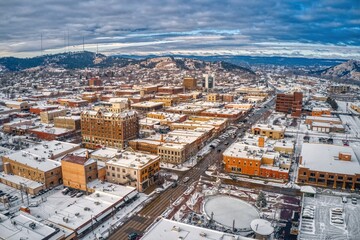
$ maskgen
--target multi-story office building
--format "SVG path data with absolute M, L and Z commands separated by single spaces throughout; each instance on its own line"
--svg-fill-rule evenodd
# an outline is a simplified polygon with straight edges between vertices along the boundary
M 211 89 L 215 87 L 215 76 L 212 74 L 204 74 L 203 78 L 204 77 L 203 87 L 206 89 Z
M 302 103 L 303 93 L 301 92 L 295 92 L 291 94 L 287 94 L 281 93 L 282 94 L 277 94 L 276 101 L 276 110 L 277 112 L 281 112 L 289 114 L 294 117 L 300 117 L 302 110 Z
M 197 80 L 195 78 L 191 77 L 184 77 L 183 82 L 183 86 L 185 89 L 186 90 L 193 90 L 197 89 Z
M 124 148 L 127 144 L 128 140 L 134 139 L 137 137 L 139 130 L 138 116 L 136 111 L 124 111 L 120 113 L 113 113 L 102 110 L 96 111 L 83 111 L 81 114 L 81 126 L 82 138 L 83 142 L 87 147 L 92 148 L 96 148 L 102 146 L 112 147 L 117 148 Z
M 298 171 L 298 183 L 308 184 L 311 185 L 332 188 L 338 188 L 354 190 L 356 189 L 360 189 L 360 166 L 359 161 L 352 147 L 346 146 L 340 146 L 327 144 L 305 143 L 302 146 L 300 158 L 300 163 Z
M 156 179 L 158 173 L 160 169 L 160 157 L 156 155 L 147 154 L 138 152 L 128 151 L 123 151 L 112 159 L 106 162 L 106 178 L 109 182 L 132 186 L 137 188 L 141 192 L 154 183 Z

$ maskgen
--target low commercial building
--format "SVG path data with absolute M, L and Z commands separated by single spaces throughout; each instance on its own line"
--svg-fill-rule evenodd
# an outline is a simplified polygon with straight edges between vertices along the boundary
M 72 107 L 70 108 L 84 107 L 88 105 L 89 103 L 89 102 L 85 100 L 73 99 L 72 99 L 61 98 L 57 100 L 58 104 L 60 104 L 61 106 Z
M 233 143 L 230 147 L 226 149 L 223 155 L 224 171 L 231 173 L 243 174 L 252 176 L 256 176 L 269 178 L 280 179 L 287 181 L 289 176 L 289 163 L 280 159 L 280 154 L 276 152 L 272 151 L 268 151 L 269 148 L 261 147 L 264 143 L 264 139 L 259 137 L 259 141 L 258 145 L 249 145 L 244 143 L 238 142 Z
M 137 139 L 129 141 L 129 145 L 132 149 L 136 151 L 147 152 L 153 154 L 157 154 L 158 152 L 158 147 L 162 145 L 162 143 L 157 141 L 142 139 Z
M 329 133 L 332 132 L 341 132 L 341 133 L 345 132 L 345 127 L 341 124 L 336 124 L 321 122 L 314 122 L 310 125 L 310 129 L 314 131 L 321 132 Z
M 313 108 L 311 114 L 311 116 L 325 116 L 323 115 L 330 116 L 331 114 L 331 109 L 329 108 Z
M 169 96 L 156 96 L 155 98 L 150 100 L 152 102 L 156 102 L 163 103 L 164 108 L 165 107 L 168 107 L 173 106 L 179 103 L 179 97 L 171 95 Z
M 198 115 L 202 112 L 207 109 L 206 107 L 194 105 L 195 104 L 183 104 L 176 106 L 167 108 L 165 111 L 168 112 L 181 114 L 192 115 Z
M 307 116 L 305 120 L 305 124 L 307 124 L 311 125 L 315 122 L 322 123 L 336 124 L 340 124 L 342 123 L 341 119 L 336 117 L 332 117 L 328 116 L 329 117 L 317 116 Z
M 1 226 L 0 224 L 1 239 L 47 239 L 51 240 L 66 239 L 63 231 L 59 231 L 56 226 L 50 226 L 45 224 L 41 222 L 35 217 L 25 212 L 21 212 L 20 214 L 12 217 L 8 217 L 0 213 Z
M 159 145 L 157 149 L 157 154 L 160 156 L 161 162 L 175 164 L 180 164 L 186 161 L 187 159 L 187 144 L 183 143 L 164 143 L 160 145 Z
M 222 98 L 220 94 L 216 93 L 212 93 L 210 94 L 209 94 L 206 96 L 206 100 L 210 102 L 218 102 L 222 101 Z
M 20 120 L 20 121 L 5 123 L 3 126 L 3 130 L 5 133 L 9 133 L 19 135 L 23 135 L 27 133 L 31 129 L 37 128 L 35 127 L 37 126 L 33 126 L 33 122 L 31 120 L 27 120 L 23 121 Z
M 162 86 L 164 87 L 159 87 L 158 90 L 159 93 L 168 94 L 174 94 L 183 93 L 184 89 L 183 87 L 169 86 Z
M 40 117 L 41 121 L 42 122 L 47 124 L 53 121 L 55 117 L 62 116 L 66 116 L 67 112 L 65 109 L 55 109 L 57 110 L 48 111 L 44 111 L 40 113 Z
M 29 129 L 27 133 L 32 134 L 41 139 L 50 141 L 53 140 L 60 140 L 62 139 L 71 137 L 75 135 L 75 130 L 63 128 L 54 127 L 44 126 L 40 126 L 40 127 Z
M 215 117 L 226 118 L 230 120 L 231 121 L 235 121 L 237 120 L 243 115 L 244 111 L 236 109 L 232 109 L 216 108 L 210 108 L 203 111 L 198 115 L 204 116 Z
M 257 124 L 251 128 L 251 130 L 252 134 L 257 135 L 265 136 L 271 139 L 280 139 L 284 138 L 285 131 L 285 127 L 276 125 Z
M 53 105 L 44 105 L 42 106 L 31 106 L 29 111 L 32 113 L 40 115 L 41 112 L 54 110 L 59 108 L 57 107 L 59 106 Z
M 111 160 L 106 162 L 106 180 L 113 183 L 135 187 L 138 191 L 142 192 L 156 181 L 157 176 L 160 169 L 160 157 L 156 155 L 152 155 L 138 152 L 128 151 L 123 151 L 118 154 Z
M 163 108 L 164 104 L 163 102 L 158 102 L 144 101 L 146 102 L 142 102 L 131 104 L 131 108 L 138 111 L 143 112 L 149 112 L 159 110 Z
M 38 182 L 43 183 L 45 188 L 53 187 L 63 183 L 61 167 L 61 163 L 55 159 L 81 148 L 80 145 L 56 141 L 53 141 L 38 145 L 34 147 L 18 151 L 8 155 L 3 156 L 4 173 L 8 174 L 12 174 Z
M 54 118 L 54 126 L 57 128 L 62 128 L 74 130 L 80 130 L 81 128 L 81 117 L 79 116 L 60 116 Z
M 329 86 L 328 91 L 332 93 L 345 93 L 349 91 L 350 90 L 350 86 L 349 85 L 339 84 L 333 84 Z
M 162 218 L 157 221 L 156 220 L 140 239 L 146 240 L 175 239 L 192 240 L 196 239 L 207 240 L 219 239 L 224 240 L 251 240 L 252 238 L 243 237 L 238 235 L 231 234 L 218 231 L 207 228 L 200 227 L 164 218 Z
M 168 125 L 172 123 L 176 123 L 185 121 L 187 118 L 188 117 L 184 114 L 180 114 L 164 112 L 149 112 L 148 114 L 147 112 L 147 117 L 150 118 L 160 120 L 160 124 L 163 125 Z
M 359 160 L 351 146 L 340 146 L 327 144 L 305 143 L 302 146 L 300 157 L 300 165 L 298 171 L 298 183 L 331 188 L 351 189 L 350 190 L 360 189 L 360 167 Z
M 358 113 L 360 113 L 360 102 L 356 102 L 358 103 L 352 103 L 350 104 L 350 108 L 357 112 Z
M 5 106 L 11 109 L 17 109 L 21 111 L 23 110 L 27 110 L 29 109 L 29 105 L 28 102 L 22 101 L 13 101 L 7 100 L 9 101 L 5 101 Z

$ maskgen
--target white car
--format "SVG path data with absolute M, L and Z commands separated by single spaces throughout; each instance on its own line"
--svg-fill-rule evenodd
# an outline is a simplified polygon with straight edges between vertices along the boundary
M 345 222 L 343 220 L 337 219 L 335 220 L 331 220 L 333 224 L 334 223 L 338 224 L 342 224 Z
M 184 183 L 188 182 L 190 179 L 189 177 L 185 177 L 183 180 Z

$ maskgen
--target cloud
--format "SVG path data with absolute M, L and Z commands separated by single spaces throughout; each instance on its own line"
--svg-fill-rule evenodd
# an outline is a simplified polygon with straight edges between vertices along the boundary
M 210 53 L 228 52 L 242 54 L 250 54 L 299 55 L 315 57 L 323 57 L 360 58 L 360 3 L 356 0 L 300 0 L 290 1 L 268 0 L 249 1 L 241 0 L 206 1 L 202 0 L 150 0 L 144 1 L 86 0 L 40 0 L 34 1 L 20 0 L 0 1 L 0 55 L 31 56 L 40 54 L 41 33 L 43 37 L 43 48 L 48 54 L 66 50 L 69 43 L 71 50 L 82 50 L 82 42 L 85 38 L 85 48 L 92 51 L 97 44 L 100 50 L 109 54 L 118 53 L 136 54 L 169 53 L 175 52 Z

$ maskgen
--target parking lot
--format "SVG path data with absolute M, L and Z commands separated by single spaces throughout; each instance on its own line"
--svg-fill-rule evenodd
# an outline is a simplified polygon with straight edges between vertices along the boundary
M 314 240 L 331 239 L 346 240 L 344 239 L 355 240 L 359 239 L 360 233 L 360 205 L 352 203 L 351 197 L 347 198 L 347 202 L 343 202 L 342 196 L 326 195 L 318 195 L 314 198 L 310 197 L 305 197 L 304 202 L 304 207 L 302 211 L 302 219 L 300 232 L 301 232 L 299 239 Z

